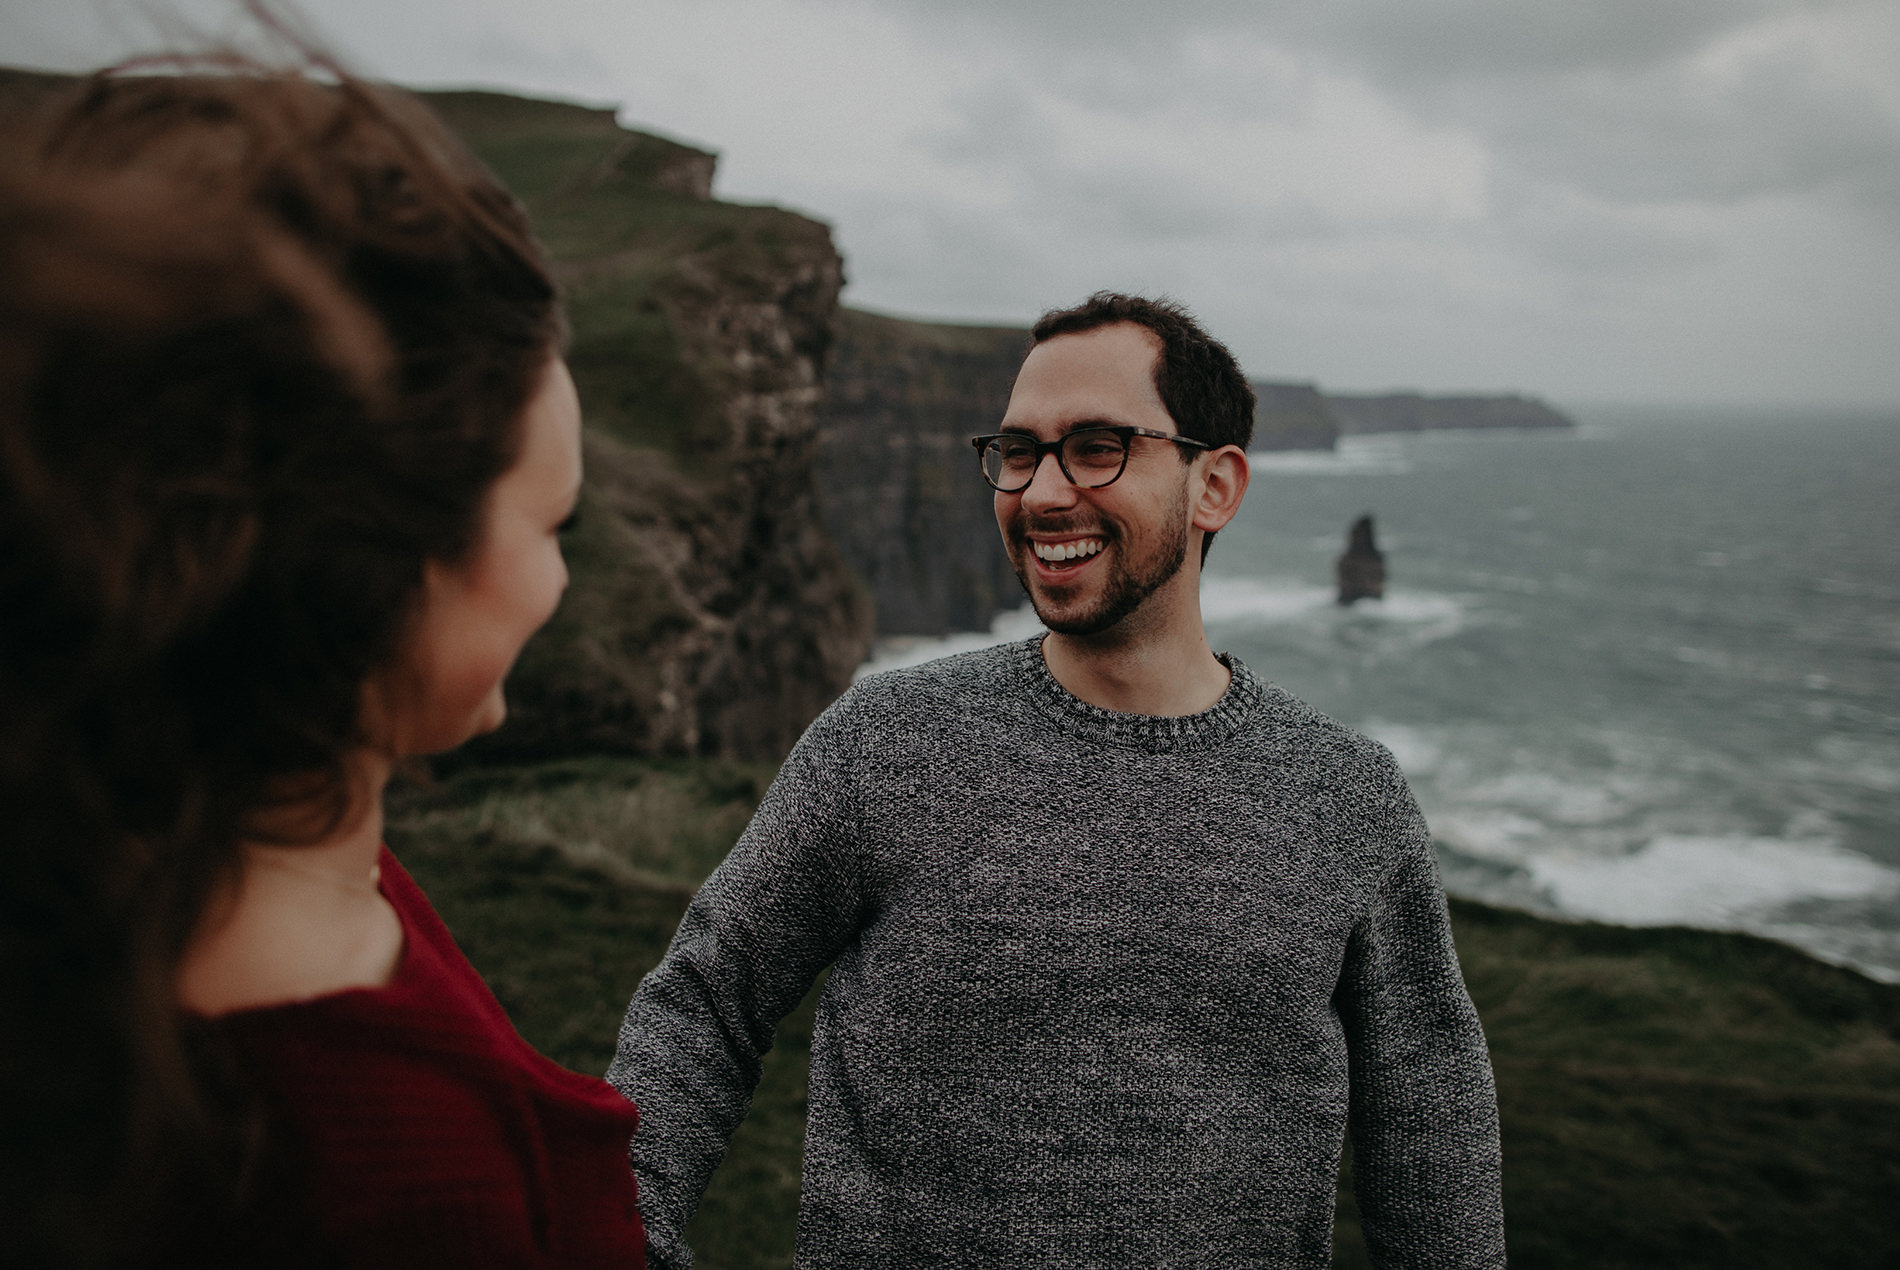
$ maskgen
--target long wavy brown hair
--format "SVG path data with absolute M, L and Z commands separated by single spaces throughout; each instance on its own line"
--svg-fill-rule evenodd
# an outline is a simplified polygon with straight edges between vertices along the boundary
M 363 682 L 395 655 L 429 559 L 452 562 L 469 550 L 486 490 L 515 458 L 519 417 L 562 333 L 554 286 L 520 208 L 416 100 L 325 68 L 286 70 L 226 61 L 144 67 L 80 80 L 15 133 L 0 166 L 0 975 L 5 976 L 0 1051 L 0 1262 L 12 1265 L 137 1264 L 181 1222 L 222 1220 L 243 1210 L 253 1128 L 196 1050 L 171 988 L 179 958 L 210 895 L 273 802 L 323 795 L 341 817 L 351 801 L 343 759 L 367 741 L 358 725 Z

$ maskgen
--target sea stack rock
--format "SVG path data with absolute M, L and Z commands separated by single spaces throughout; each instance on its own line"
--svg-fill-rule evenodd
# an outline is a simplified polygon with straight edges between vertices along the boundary
M 1375 544 L 1373 517 L 1367 514 L 1355 521 L 1349 530 L 1347 550 L 1336 562 L 1337 600 L 1340 605 L 1347 606 L 1362 598 L 1382 598 L 1385 584 L 1384 557 Z

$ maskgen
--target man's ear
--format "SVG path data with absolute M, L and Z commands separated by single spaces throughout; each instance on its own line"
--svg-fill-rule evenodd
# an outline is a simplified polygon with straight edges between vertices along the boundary
M 1205 457 L 1190 521 L 1192 527 L 1212 534 L 1225 527 L 1238 511 L 1250 481 L 1250 466 L 1245 452 L 1237 445 L 1224 446 Z

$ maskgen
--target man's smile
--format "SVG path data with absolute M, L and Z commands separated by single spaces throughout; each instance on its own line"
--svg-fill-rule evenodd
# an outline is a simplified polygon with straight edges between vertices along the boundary
M 1104 549 L 1105 541 L 1102 537 L 1091 536 L 1059 540 L 1030 539 L 1030 545 L 1033 553 L 1041 564 L 1054 571 L 1066 571 L 1077 567 Z

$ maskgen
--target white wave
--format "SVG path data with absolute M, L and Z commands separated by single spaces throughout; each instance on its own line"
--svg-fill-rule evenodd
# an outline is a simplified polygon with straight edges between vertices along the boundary
M 1235 622 L 1278 623 L 1307 619 L 1330 612 L 1336 606 L 1334 592 L 1329 588 L 1289 580 L 1207 577 L 1202 582 L 1201 609 L 1204 622 L 1210 624 Z
M 1380 600 L 1363 600 L 1347 608 L 1337 605 L 1333 589 L 1290 580 L 1217 577 L 1203 583 L 1202 613 L 1217 646 L 1238 634 L 1272 631 L 1271 639 L 1331 649 L 1347 649 L 1355 657 L 1389 657 L 1410 655 L 1416 648 L 1449 637 L 1466 628 L 1471 616 L 1460 598 L 1442 594 L 1406 592 Z
M 1612 824 L 1627 816 L 1632 809 L 1664 805 L 1669 793 L 1660 782 L 1630 773 L 1606 773 L 1585 779 L 1527 767 L 1510 770 L 1469 787 L 1463 796 L 1489 805 L 1512 807 L 1534 812 L 1543 823 L 1566 827 L 1586 827 Z
M 1853 968 L 1870 977 L 1890 983 L 1900 983 L 1900 935 L 1892 931 L 1862 927 L 1825 926 L 1808 923 L 1776 921 L 1750 927 L 1750 932 L 1800 947 L 1823 960 Z
M 1454 744 L 1446 728 L 1416 726 L 1376 718 L 1367 720 L 1358 727 L 1360 731 L 1387 747 L 1408 777 L 1415 781 L 1434 772 L 1446 758 Z
M 1539 845 L 1549 839 L 1548 827 L 1541 819 L 1507 808 L 1467 808 L 1448 815 L 1432 814 L 1429 818 L 1434 835 L 1465 855 L 1496 864 L 1523 866 Z
M 1620 440 L 1625 434 L 1624 428 L 1619 425 L 1599 423 L 1580 422 L 1574 428 L 1551 434 L 1573 442 L 1603 442 Z
M 1414 626 L 1464 623 L 1466 608 L 1457 597 L 1432 593 L 1404 592 L 1381 599 L 1362 600 L 1349 607 L 1338 606 L 1333 588 L 1289 579 L 1257 579 L 1215 576 L 1203 580 L 1201 603 L 1203 618 L 1208 624 L 1238 622 L 1265 624 L 1319 620 L 1329 623 L 1354 620 L 1366 623 Z
M 1900 740 L 1835 735 L 1822 738 L 1813 757 L 1790 760 L 1786 765 L 1791 774 L 1818 783 L 1834 783 L 1855 786 L 1880 794 L 1900 794 Z
M 1900 894 L 1900 872 L 1823 839 L 1808 840 L 1766 837 L 1659 835 L 1633 854 L 1605 857 L 1563 852 L 1530 856 L 1522 861 L 1557 908 L 1574 916 L 1634 925 L 1683 924 L 1722 929 L 1759 928 L 1779 909 L 1803 900 L 1859 900 Z
M 1376 619 L 1397 624 L 1431 626 L 1446 624 L 1462 625 L 1468 614 L 1463 601 L 1451 595 L 1410 591 L 1403 591 L 1377 600 L 1360 600 L 1350 607 L 1338 610 L 1342 616 Z
M 871 652 L 871 657 L 854 672 L 854 680 L 870 674 L 921 664 L 944 657 L 1027 638 L 1045 629 L 1037 618 L 1032 607 L 1026 604 L 1020 608 L 997 615 L 987 631 L 953 633 L 942 637 L 919 636 L 890 636 L 876 641 Z
M 1347 624 L 1374 629 L 1389 628 L 1409 645 L 1443 636 L 1462 626 L 1466 615 L 1460 602 L 1451 596 L 1410 593 L 1382 600 L 1364 600 L 1346 610 L 1337 605 L 1332 589 L 1294 581 L 1218 577 L 1203 579 L 1202 617 L 1209 626 L 1238 624 L 1258 626 L 1298 623 L 1329 630 Z M 854 677 L 910 666 L 1027 637 L 1045 630 L 1028 604 L 997 616 L 987 631 L 953 633 L 943 636 L 891 636 L 878 640 Z
M 1399 443 L 1389 438 L 1342 438 L 1335 450 L 1252 451 L 1248 456 L 1249 464 L 1254 474 L 1313 476 L 1401 476 L 1413 472 L 1413 462 Z

